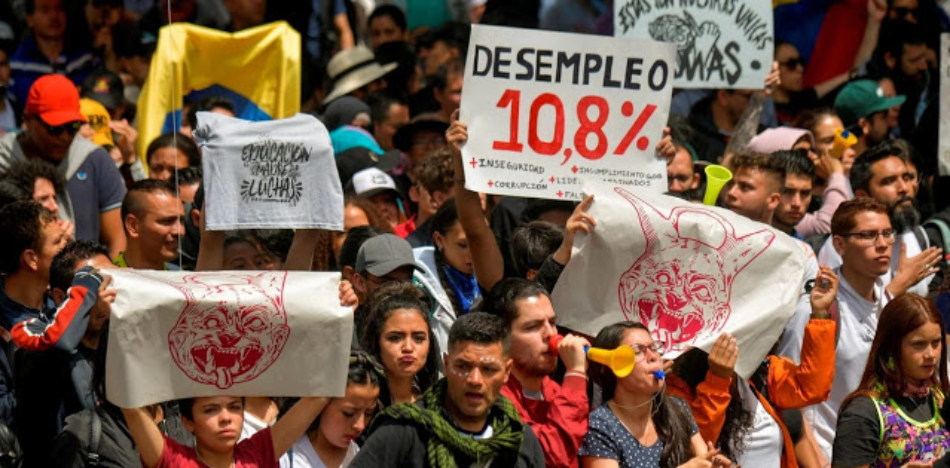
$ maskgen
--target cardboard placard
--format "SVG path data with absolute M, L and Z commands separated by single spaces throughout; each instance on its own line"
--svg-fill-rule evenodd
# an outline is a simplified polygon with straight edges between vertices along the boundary
M 605 180 L 621 185 L 663 191 L 667 189 L 665 161 L 656 157 L 655 150 L 667 121 L 672 91 L 674 47 L 670 44 L 596 36 L 473 25 L 464 81 L 460 119 L 469 125 L 469 139 L 462 151 L 467 188 L 483 193 L 566 200 L 579 200 L 584 179 Z

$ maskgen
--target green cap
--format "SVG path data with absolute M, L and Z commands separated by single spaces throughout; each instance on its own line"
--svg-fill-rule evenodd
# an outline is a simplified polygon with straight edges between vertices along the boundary
M 864 118 L 874 113 L 888 109 L 892 107 L 899 106 L 905 102 L 906 97 L 902 95 L 891 97 L 884 96 L 883 92 L 876 82 L 871 80 L 859 80 L 848 83 L 835 98 L 834 107 L 836 112 L 841 119 L 846 128 L 857 123 L 860 118 Z

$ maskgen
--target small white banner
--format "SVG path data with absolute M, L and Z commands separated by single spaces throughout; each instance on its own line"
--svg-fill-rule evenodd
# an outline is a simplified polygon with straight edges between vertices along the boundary
M 469 125 L 469 139 L 463 149 L 466 188 L 483 193 L 564 200 L 580 200 L 584 179 L 605 180 L 619 185 L 663 191 L 667 189 L 665 161 L 656 157 L 655 150 L 667 121 L 672 92 L 674 65 L 674 48 L 671 44 L 597 36 L 475 25 L 472 30 L 464 81 L 460 119 Z
M 107 356 L 106 382 L 108 400 L 121 407 L 138 407 L 179 398 L 216 395 L 261 396 L 343 396 L 345 389 L 353 322 L 352 310 L 338 305 L 340 274 L 303 272 L 181 272 L 110 270 L 117 296 L 112 308 Z
M 253 122 L 209 112 L 199 112 L 195 137 L 202 150 L 206 224 L 208 230 L 223 230 L 261 228 L 299 228 L 343 231 L 343 193 L 328 132 L 323 124 L 311 115 L 299 114 L 287 119 Z
M 767 0 L 614 0 L 615 36 L 663 41 L 676 44 L 676 61 L 675 86 L 679 88 L 738 88 L 761 89 L 772 64 L 774 44 L 772 1 Z
M 693 346 L 708 350 L 721 333 L 730 332 L 736 337 L 741 351 L 735 371 L 748 378 L 778 340 L 786 324 L 792 317 L 802 284 L 806 260 L 804 252 L 790 236 L 726 210 L 687 202 L 649 191 L 599 185 L 586 190 L 596 196 L 590 214 L 598 223 L 590 235 L 577 235 L 572 256 L 551 296 L 561 325 L 594 336 L 607 325 L 626 320 L 644 323 L 656 339 L 669 343 L 667 358 L 674 358 Z

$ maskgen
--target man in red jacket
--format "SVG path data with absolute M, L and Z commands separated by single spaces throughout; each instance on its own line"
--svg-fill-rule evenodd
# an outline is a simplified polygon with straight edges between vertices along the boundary
M 541 285 L 524 279 L 508 278 L 495 285 L 485 299 L 485 309 L 503 318 L 511 339 L 511 355 L 513 366 L 510 376 L 501 393 L 513 402 L 520 416 L 535 432 L 545 453 L 546 467 L 578 467 L 577 453 L 588 428 L 587 363 L 584 346 L 589 346 L 588 340 L 571 334 L 559 342 L 557 356 L 549 350 L 549 341 L 557 334 L 556 323 L 557 317 L 547 292 Z M 567 369 L 562 386 L 548 377 L 555 369 L 559 356 Z

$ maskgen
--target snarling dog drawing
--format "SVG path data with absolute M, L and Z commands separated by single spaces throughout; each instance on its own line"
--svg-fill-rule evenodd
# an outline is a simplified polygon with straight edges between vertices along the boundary
M 291 333 L 282 297 L 287 272 L 268 272 L 252 274 L 223 273 L 214 277 L 185 276 L 181 282 L 169 283 L 185 295 L 186 304 L 175 326 L 168 333 L 169 349 L 178 367 L 191 379 L 202 384 L 214 385 L 220 389 L 226 389 L 235 384 L 253 380 L 274 363 L 281 353 Z
M 657 339 L 666 341 L 674 352 L 686 350 L 699 336 L 717 336 L 732 312 L 730 304 L 733 282 L 739 273 L 770 246 L 775 239 L 775 233 L 764 229 L 738 238 L 732 223 L 713 211 L 690 206 L 676 207 L 666 216 L 642 199 L 621 188 L 614 190 L 632 204 L 637 214 L 645 240 L 645 250 L 629 269 L 621 275 L 618 291 L 621 308 L 627 320 L 637 321 L 646 325 Z

